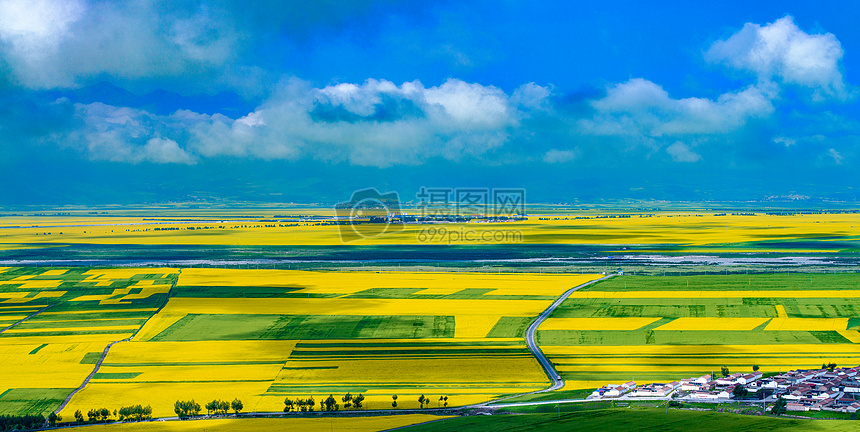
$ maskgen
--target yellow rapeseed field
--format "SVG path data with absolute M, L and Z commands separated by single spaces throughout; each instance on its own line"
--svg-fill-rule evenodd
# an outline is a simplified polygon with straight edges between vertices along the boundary
M 54 288 L 59 287 L 63 280 L 32 280 L 24 279 L 16 280 L 12 280 L 4 281 L 0 281 L 0 285 L 21 285 L 16 288 L 21 289 L 29 289 L 33 290 L 37 289 Z
M 764 330 L 804 331 L 832 331 L 847 330 L 848 318 L 773 318 Z
M 66 294 L 66 291 L 43 291 L 35 293 L 24 291 L 17 292 L 0 293 L 0 299 L 8 299 L 1 302 L 0 303 L 16 303 L 14 304 L 23 303 L 45 303 L 46 299 L 57 298 Z
M 102 366 L 99 370 L 99 376 L 94 378 L 92 382 L 180 382 L 184 381 L 203 382 L 244 381 L 273 381 L 278 375 L 284 364 L 232 364 L 228 366 L 222 365 L 184 364 L 180 366 L 165 365 L 151 366 L 126 365 L 118 366 Z M 140 374 L 133 378 L 126 378 L 121 375 L 105 375 L 107 374 Z M 115 358 L 111 357 L 109 364 L 114 365 Z M 251 355 L 245 357 L 250 361 Z
M 0 338 L 0 387 L 10 388 L 77 388 L 93 369 L 93 364 L 80 364 L 86 353 L 96 352 L 101 353 L 106 344 L 96 341 L 64 343 L 60 340 L 31 341 L 30 338 L 16 338 Z
M 271 383 L 267 381 L 257 382 L 194 382 L 142 383 L 134 382 L 112 383 L 92 382 L 74 396 L 60 414 L 65 418 L 73 418 L 73 413 L 79 408 L 83 413 L 95 407 L 106 407 L 112 410 L 120 407 L 140 404 L 152 406 L 154 417 L 175 416 L 174 407 L 175 400 L 196 400 L 202 405 L 214 399 L 231 400 L 237 397 L 242 400 L 246 411 L 258 411 L 259 402 Z M 267 407 L 267 411 L 283 411 L 282 397 L 280 407 L 274 405 Z
M 193 342 L 135 342 L 116 344 L 110 351 L 108 363 L 141 363 L 154 364 L 161 363 L 168 364 L 180 362 L 212 363 L 219 362 L 266 361 L 285 361 L 295 346 L 297 341 L 273 340 L 267 341 L 215 341 Z
M 549 318 L 543 322 L 539 328 L 541 330 L 635 330 L 660 320 L 659 316 L 655 318 L 645 317 L 625 317 L 621 318 Z
M 68 272 L 68 269 L 51 269 L 53 270 L 48 270 L 42 273 L 41 272 L 41 276 L 57 276 L 62 275 Z
M 291 384 L 300 385 L 312 383 L 322 383 L 335 385 L 358 384 L 369 387 L 387 383 L 398 383 L 404 386 L 403 390 L 408 391 L 411 384 L 455 384 L 454 388 L 466 383 L 470 387 L 494 387 L 496 383 L 503 387 L 511 383 L 524 383 L 538 389 L 548 384 L 548 380 L 535 359 L 529 355 L 502 355 L 488 354 L 484 356 L 431 355 L 427 356 L 397 357 L 380 353 L 380 355 L 329 360 L 324 356 L 288 361 L 276 380 L 277 384 Z
M 485 240 L 468 244 L 505 243 L 549 244 L 678 244 L 700 252 L 725 249 L 726 245 L 748 242 L 803 239 L 826 231 L 828 238 L 849 238 L 860 234 L 860 214 L 815 214 L 735 216 L 703 212 L 671 211 L 657 212 L 651 217 L 594 218 L 596 213 L 585 211 L 546 215 L 534 214 L 524 221 L 503 223 L 462 223 L 433 226 L 436 230 L 443 228 L 454 235 L 434 237 L 420 236 L 429 227 L 418 224 L 407 224 L 399 231 L 354 242 L 358 245 L 444 243 L 458 244 L 465 237 L 462 233 L 477 233 L 470 238 L 480 238 L 480 232 L 507 232 L 512 234 L 499 241 L 492 235 Z M 190 222 L 137 216 L 133 213 L 100 219 L 96 225 L 85 214 L 40 219 L 40 223 L 49 223 L 56 226 L 46 233 L 46 228 L 33 226 L 33 221 L 18 217 L 4 218 L 0 247 L 9 248 L 31 247 L 35 244 L 49 245 L 58 244 L 255 245 L 341 245 L 340 227 L 313 222 L 272 223 L 249 221 L 224 222 L 224 210 L 216 212 L 200 212 L 198 218 L 204 222 Z M 270 219 L 273 213 L 284 213 L 283 209 L 259 210 L 259 219 Z M 333 215 L 329 209 L 301 209 L 302 214 Z M 826 250 L 826 243 L 817 248 L 792 249 L 796 252 L 813 252 Z M 165 228 L 176 228 L 169 231 L 160 231 Z M 842 247 L 834 243 L 833 249 Z
M 405 426 L 450 418 L 450 416 L 439 416 L 419 414 L 344 418 L 343 417 L 325 418 L 262 418 L 240 419 L 217 419 L 138 423 L 111 425 L 89 426 L 88 430 L 96 432 L 120 432 L 133 431 L 156 432 L 210 431 L 215 432 L 239 432 L 256 431 L 289 432 L 299 431 L 306 432 L 328 432 L 334 430 L 341 432 L 373 432 L 398 428 Z
M 425 316 L 438 314 L 455 315 L 535 316 L 544 310 L 552 302 L 548 300 L 471 300 L 438 299 L 344 298 L 196 298 L 175 297 L 170 299 L 160 313 L 178 314 L 183 313 L 208 314 L 279 314 L 302 315 L 356 315 L 360 316 L 377 315 Z
M 556 296 L 573 287 L 600 277 L 600 275 L 589 275 L 514 273 L 499 274 L 495 273 L 409 272 L 365 272 L 359 271 L 337 272 L 322 272 L 283 270 L 201 269 L 182 269 L 177 286 L 254 286 L 299 288 L 298 293 L 316 293 L 349 294 L 372 289 L 397 288 L 423 289 L 413 295 L 440 295 L 451 294 L 466 289 L 492 289 L 485 295 L 547 295 Z

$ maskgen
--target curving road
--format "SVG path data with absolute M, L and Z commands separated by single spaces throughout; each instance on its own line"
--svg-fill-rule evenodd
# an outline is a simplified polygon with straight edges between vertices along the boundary
M 556 300 L 544 311 L 539 316 L 528 328 L 525 335 L 526 342 L 530 350 L 536 358 L 553 384 L 551 387 L 526 394 L 533 394 L 551 391 L 559 389 L 564 386 L 564 381 L 554 368 L 552 364 L 546 357 L 535 341 L 535 333 L 538 328 L 552 313 L 556 308 L 574 292 L 580 289 L 595 283 L 615 276 L 615 274 L 611 274 L 601 278 L 593 280 L 570 289 L 563 294 Z

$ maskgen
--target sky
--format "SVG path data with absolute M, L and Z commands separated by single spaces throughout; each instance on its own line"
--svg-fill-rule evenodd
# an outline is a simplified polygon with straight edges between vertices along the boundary
M 607 200 L 758 200 L 779 197 L 853 201 L 860 199 L 860 98 L 860 29 L 856 24 L 860 3 L 831 1 L 655 2 L 605 0 L 600 2 L 466 1 L 176 1 L 0 0 L 0 206 L 135 204 L 196 201 L 217 202 L 330 203 L 348 200 L 352 191 L 369 187 L 398 192 L 403 201 L 413 200 L 420 188 L 525 188 L 529 203 L 583 203 Z

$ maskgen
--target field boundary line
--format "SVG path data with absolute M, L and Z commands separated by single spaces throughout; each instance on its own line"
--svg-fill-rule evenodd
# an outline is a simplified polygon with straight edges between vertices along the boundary
M 54 305 L 47 305 L 47 306 L 28 316 L 0 330 L 0 334 L 20 324 L 37 315 Z
M 132 339 L 149 320 L 147 320 L 136 332 L 127 338 L 109 343 L 105 348 L 101 356 L 97 362 L 93 370 L 85 379 L 82 384 L 68 395 L 63 402 L 54 412 L 55 414 L 59 414 L 68 404 L 73 396 L 80 391 L 84 389 L 100 368 L 107 356 L 111 347 L 118 343 L 131 341 Z M 161 311 L 170 299 L 170 293 L 176 285 L 181 274 L 181 269 L 179 269 L 176 279 L 167 294 L 167 298 L 164 303 L 150 318 L 150 319 Z

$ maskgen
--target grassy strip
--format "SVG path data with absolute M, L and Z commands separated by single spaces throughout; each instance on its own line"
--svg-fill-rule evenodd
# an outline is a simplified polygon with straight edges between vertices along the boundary
M 554 431 L 587 430 L 601 431 L 608 430 L 620 432 L 631 431 L 684 432 L 693 430 L 700 431 L 835 431 L 839 432 L 856 430 L 855 422 L 821 421 L 752 416 L 724 413 L 676 410 L 653 409 L 611 409 L 591 410 L 563 413 L 546 413 L 515 415 L 467 416 L 404 428 L 405 431 L 445 431 L 456 430 L 462 432 L 495 430 L 502 431 Z

